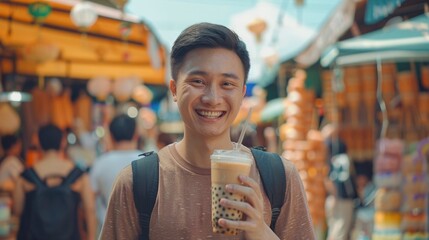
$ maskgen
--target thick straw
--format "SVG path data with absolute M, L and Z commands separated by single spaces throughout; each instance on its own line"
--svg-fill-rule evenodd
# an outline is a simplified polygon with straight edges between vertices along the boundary
M 242 140 L 243 142 L 244 137 L 248 124 L 252 111 L 252 109 L 254 108 L 250 107 L 249 111 L 245 120 L 242 130 L 240 134 L 239 139 L 236 146 L 235 145 L 235 150 L 237 150 L 241 148 Z

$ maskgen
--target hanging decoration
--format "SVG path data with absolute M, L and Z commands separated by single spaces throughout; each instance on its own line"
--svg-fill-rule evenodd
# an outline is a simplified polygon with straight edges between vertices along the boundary
M 110 79 L 106 77 L 102 76 L 98 76 L 91 79 L 89 81 L 87 85 L 87 89 L 89 93 L 93 96 L 97 98 L 97 100 L 102 101 L 106 100 L 106 99 L 112 91 L 112 85 Z
M 15 133 L 19 130 L 20 124 L 20 118 L 17 112 L 13 109 L 9 103 L 0 103 L 0 116 L 2 116 L 0 119 L 0 135 L 14 134 Z
M 160 53 L 158 41 L 152 33 L 150 33 L 148 39 L 148 47 L 150 58 L 151 66 L 156 69 L 160 69 L 162 66 L 161 58 Z
M 91 3 L 87 1 L 83 1 L 76 4 L 72 9 L 70 13 L 70 16 L 73 23 L 75 25 L 83 32 L 86 32 L 96 21 L 98 17 L 96 10 L 94 8 Z
M 262 36 L 265 31 L 267 28 L 267 24 L 265 20 L 259 17 L 252 20 L 252 21 L 248 23 L 247 28 L 248 30 L 254 34 L 258 43 L 260 43 L 262 40 Z
M 134 89 L 136 88 L 141 81 L 136 77 L 122 77 L 124 78 L 119 78 L 114 81 L 113 86 L 113 95 L 118 102 L 124 102 L 130 99 Z
M 60 52 L 60 48 L 56 45 L 50 42 L 43 40 L 39 38 L 34 42 L 29 44 L 24 47 L 23 48 L 21 54 L 22 52 L 23 57 L 25 60 L 34 62 L 39 64 L 55 60 L 59 57 Z
M 40 24 L 41 23 L 42 23 L 45 18 L 51 13 L 52 9 L 50 5 L 48 3 L 44 2 L 38 2 L 40 1 L 29 4 L 28 9 L 28 13 L 32 16 L 36 23 Z
M 131 33 L 132 27 L 131 29 L 132 24 L 130 22 L 122 21 L 119 28 L 119 31 L 125 47 L 125 49 L 122 55 L 123 61 L 128 62 L 131 56 L 129 49 L 128 51 L 128 38 Z
M 61 81 L 57 78 L 52 78 L 48 80 L 46 86 L 46 92 L 52 96 L 58 96 L 62 93 L 63 89 L 63 87 Z
M 131 29 L 132 23 L 130 22 L 122 21 L 119 28 L 120 33 L 122 40 L 127 41 L 129 36 L 131 33 Z
M 153 95 L 149 88 L 143 84 L 141 84 L 134 88 L 133 92 L 132 93 L 132 99 L 141 104 L 142 105 L 147 105 L 152 101 L 153 97 Z

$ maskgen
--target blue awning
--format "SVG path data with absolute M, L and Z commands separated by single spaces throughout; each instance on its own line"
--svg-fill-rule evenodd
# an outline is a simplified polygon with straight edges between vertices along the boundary
M 410 20 L 389 26 L 383 29 L 366 34 L 361 36 L 336 43 L 325 51 L 321 60 L 322 66 L 328 66 L 333 64 L 340 65 L 349 65 L 376 62 L 377 60 L 386 61 L 399 61 L 422 60 L 429 59 L 429 14 L 424 14 Z

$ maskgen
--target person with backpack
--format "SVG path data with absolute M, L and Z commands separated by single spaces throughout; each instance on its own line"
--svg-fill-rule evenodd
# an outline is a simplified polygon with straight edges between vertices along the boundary
M 22 240 L 80 240 L 82 231 L 82 222 L 79 221 L 79 215 L 80 207 L 83 206 L 84 217 L 87 234 L 86 239 L 90 240 L 95 238 L 96 223 L 94 205 L 94 197 L 90 184 L 88 174 L 77 167 L 72 161 L 64 159 L 62 152 L 65 145 L 65 141 L 62 130 L 53 124 L 48 124 L 39 129 L 38 136 L 41 148 L 43 152 L 42 157 L 33 167 L 25 170 L 18 180 L 14 195 L 13 213 L 20 218 L 20 222 L 17 239 Z
M 182 139 L 163 148 L 156 154 L 145 153 L 146 157 L 136 161 L 121 171 L 112 192 L 100 238 L 104 240 L 135 239 L 265 239 L 315 239 L 303 185 L 297 170 L 291 162 L 273 154 L 240 146 L 240 150 L 254 157 L 249 177 L 241 176 L 239 180 L 242 184 L 229 184 L 226 189 L 231 193 L 238 193 L 245 196 L 245 202 L 222 199 L 221 204 L 226 208 L 232 208 L 243 212 L 245 216 L 241 221 L 230 221 L 221 217 L 218 222 L 222 227 L 240 229 L 240 233 L 236 237 L 212 233 L 211 204 L 211 168 L 210 156 L 215 149 L 233 149 L 236 144 L 231 141 L 230 128 L 238 112 L 246 91 L 246 81 L 250 67 L 249 56 L 245 45 L 234 32 L 224 26 L 210 23 L 199 23 L 186 28 L 176 40 L 171 52 L 172 79 L 169 83 L 170 92 L 179 109 L 184 125 L 184 134 Z M 282 196 L 280 207 L 277 201 L 269 202 Z M 275 163 L 281 163 L 279 168 Z
M 358 196 L 356 186 L 354 164 L 347 153 L 347 146 L 338 135 L 338 128 L 332 124 L 327 124 L 322 130 L 327 148 L 327 154 L 328 164 L 330 168 L 328 176 L 325 182 L 328 195 L 325 204 L 328 230 L 327 235 L 327 240 L 346 240 L 350 239 L 350 235 L 353 228 L 355 206 Z

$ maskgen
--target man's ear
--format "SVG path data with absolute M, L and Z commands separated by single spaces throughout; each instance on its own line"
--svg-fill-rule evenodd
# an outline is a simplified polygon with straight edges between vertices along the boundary
M 172 79 L 171 79 L 169 83 L 169 88 L 171 93 L 173 97 L 174 102 L 178 101 L 177 100 L 176 89 L 177 91 L 176 86 L 176 81 Z
M 248 85 L 244 84 L 242 92 L 242 97 L 244 97 L 246 93 L 247 87 L 247 86 Z

